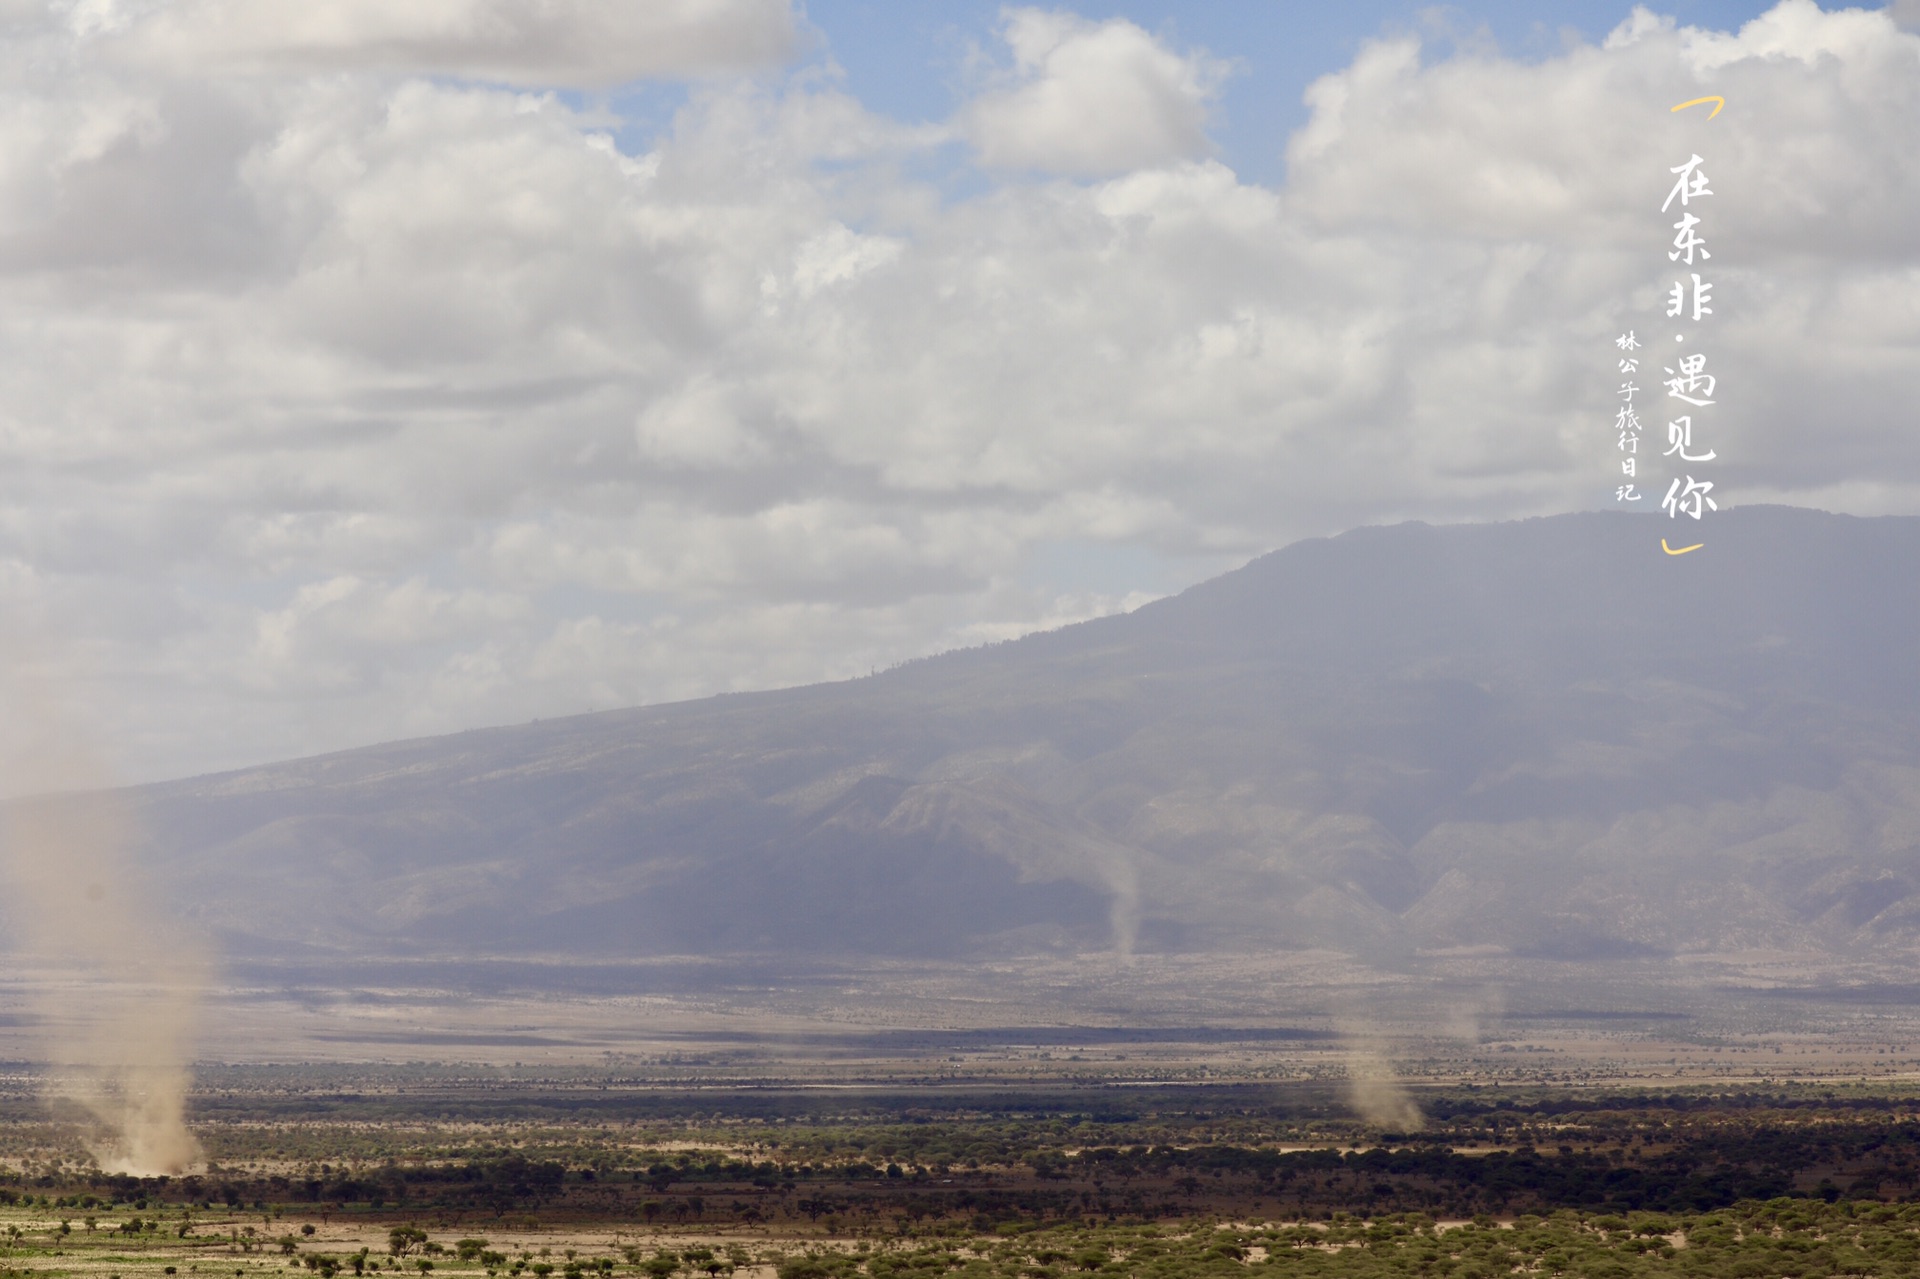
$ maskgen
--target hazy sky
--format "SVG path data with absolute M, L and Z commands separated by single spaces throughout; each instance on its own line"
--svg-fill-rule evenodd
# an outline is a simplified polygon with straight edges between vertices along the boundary
M 51 682 L 142 779 L 476 725 L 829 678 L 1129 606 L 1294 539 L 1370 522 L 1501 518 L 1614 505 L 1614 334 L 1665 329 L 1668 166 L 1703 155 L 1716 311 L 1698 336 L 1719 377 L 1719 496 L 1867 513 L 1920 511 L 1920 0 L 1882 10 L 1701 2 L 1658 11 L 1595 3 L 1466 6 L 1193 0 L 1041 7 L 847 0 L 223 0 L 0 0 L 0 600 L 15 668 Z M 1668 107 L 1706 93 L 1727 98 L 1719 118 Z

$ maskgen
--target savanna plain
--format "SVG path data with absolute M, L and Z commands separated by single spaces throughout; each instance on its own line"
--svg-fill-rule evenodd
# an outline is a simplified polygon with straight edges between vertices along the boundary
M 446 1038 L 408 1045 L 399 1031 L 342 1045 L 334 1062 L 198 1064 L 187 1108 L 199 1158 L 169 1176 L 110 1171 L 87 1121 L 42 1069 L 18 1064 L 0 1082 L 0 1246 L 8 1275 L 200 1279 L 276 1274 L 692 1279 L 1065 1279 L 1070 1275 L 1396 1274 L 1481 1279 L 1502 1275 L 1904 1276 L 1920 1270 L 1920 1019 L 1896 989 L 1869 999 L 1772 1000 L 1761 1023 L 1750 1008 L 1567 1008 L 1483 1014 L 1473 1026 L 1305 1017 L 1263 1026 L 978 1026 L 915 1030 L 804 1020 L 773 1040 L 729 1032 L 689 1011 L 680 1029 L 610 1050 L 556 1052 L 557 1034 L 475 1038 L 468 1061 L 446 1061 Z

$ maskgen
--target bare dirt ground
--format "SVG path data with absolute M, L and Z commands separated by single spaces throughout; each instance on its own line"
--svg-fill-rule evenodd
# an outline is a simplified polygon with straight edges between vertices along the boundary
M 1769 952 L 1577 964 L 1469 954 L 1425 957 L 1389 972 L 1325 951 L 1250 956 L 1091 956 L 978 963 L 769 969 L 762 963 L 664 960 L 600 966 L 334 963 L 301 969 L 232 966 L 199 1003 L 192 1056 L 211 1063 L 463 1062 L 510 1070 L 614 1068 L 656 1080 L 999 1083 L 1084 1077 L 1140 1086 L 1211 1079 L 1341 1080 L 1364 1058 L 1409 1081 L 1592 1084 L 1920 1078 L 1920 988 L 1899 965 L 1815 966 L 1803 955 Z M 85 1003 L 64 997 L 60 974 L 16 967 L 0 978 L 0 1060 L 37 1060 L 66 1010 Z

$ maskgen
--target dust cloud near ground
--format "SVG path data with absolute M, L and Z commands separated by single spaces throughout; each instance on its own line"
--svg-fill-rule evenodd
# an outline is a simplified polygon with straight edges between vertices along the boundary
M 44 1035 L 37 1047 L 49 1066 L 49 1101 L 57 1114 L 75 1119 L 94 1158 L 107 1171 L 150 1175 L 180 1172 L 199 1160 L 199 1147 L 184 1121 L 194 1029 L 209 970 L 205 950 L 169 934 L 164 906 L 130 857 L 134 830 L 125 803 L 106 789 L 114 782 L 101 754 L 61 703 L 56 683 L 27 662 L 0 654 L 0 794 L 13 797 L 0 806 L 0 867 L 7 889 L 6 925 L 16 964 L 40 970 L 46 978 L 35 1009 Z
M 1419 1131 L 1424 1125 L 1424 1116 L 1409 1090 L 1401 1081 L 1391 1062 L 1377 1046 L 1363 1043 L 1351 1051 L 1348 1056 L 1349 1100 L 1355 1112 L 1369 1125 L 1406 1132 Z

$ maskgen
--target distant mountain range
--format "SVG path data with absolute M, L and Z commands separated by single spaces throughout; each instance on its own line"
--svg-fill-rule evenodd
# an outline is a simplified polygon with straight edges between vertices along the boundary
M 1301 542 L 1136 612 L 917 662 L 868 679 L 460 733 L 141 788 L 131 793 L 154 877 L 237 955 L 295 958 L 333 954 L 596 958 L 757 953 L 874 959 L 1124 949 L 1197 953 L 1325 946 L 1390 963 L 1436 952 L 1579 959 L 1784 948 L 1837 957 L 1892 954 L 1920 942 L 1920 521 L 1757 507 L 1690 522 L 1598 512 L 1473 527 L 1403 524 Z M 1704 549 L 1673 558 L 1659 544 L 1675 535 Z

